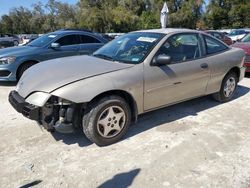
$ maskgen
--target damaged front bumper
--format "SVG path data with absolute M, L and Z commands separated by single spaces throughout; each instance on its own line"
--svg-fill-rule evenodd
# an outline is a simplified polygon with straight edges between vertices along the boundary
M 25 103 L 25 99 L 19 95 L 16 91 L 11 91 L 11 93 L 9 95 L 9 101 L 10 103 L 17 112 L 21 113 L 26 117 L 32 120 L 39 121 L 40 107 L 35 106 L 26 102 Z
M 45 105 L 41 107 L 28 103 L 26 99 L 19 95 L 17 91 L 11 91 L 9 95 L 9 101 L 10 103 L 16 111 L 22 114 L 26 117 L 32 120 L 35 120 L 47 130 L 50 131 L 57 130 L 58 132 L 65 133 L 72 133 L 74 130 L 74 128 L 79 126 L 80 109 L 79 105 L 71 103 L 66 104 L 58 100 L 58 98 L 52 97 Z

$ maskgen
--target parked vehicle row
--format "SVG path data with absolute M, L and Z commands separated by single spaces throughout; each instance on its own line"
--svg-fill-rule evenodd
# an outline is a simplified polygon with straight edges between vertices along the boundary
M 217 38 L 222 41 L 228 45 L 232 45 L 233 43 L 232 39 L 229 37 L 224 33 L 212 30 L 209 30 L 205 32 Z
M 233 45 L 233 47 L 237 47 L 242 49 L 244 50 L 246 55 L 245 60 L 245 64 L 244 64 L 246 68 L 246 72 L 250 72 L 250 34 L 247 34 L 245 37 Z
M 4 48 L 14 46 L 18 46 L 20 42 L 20 40 L 16 35 L 8 34 L 0 34 L 0 48 Z
M 233 30 L 226 36 L 230 37 L 233 42 L 236 42 L 240 40 L 244 37 L 249 33 L 250 33 L 250 29 L 236 29 L 234 30 Z
M 57 131 L 65 133 L 73 132 L 77 127 L 82 129 L 88 139 L 100 146 L 104 146 L 117 142 L 125 135 L 131 122 L 136 122 L 138 115 L 183 101 L 210 94 L 219 102 L 226 102 L 232 99 L 236 90 L 238 82 L 243 79 L 245 71 L 244 63 L 245 53 L 242 49 L 230 47 L 219 40 L 203 32 L 185 29 L 156 29 L 132 32 L 121 36 L 106 44 L 91 55 L 73 56 L 44 61 L 33 66 L 26 71 L 20 79 L 16 88 L 9 96 L 9 101 L 15 109 L 26 117 L 35 121 L 49 131 Z M 59 31 L 44 36 L 32 42 L 27 47 L 40 52 L 35 55 L 42 54 L 39 47 L 43 47 L 54 55 L 58 50 L 61 57 L 65 54 L 74 55 L 72 48 L 81 41 L 86 41 L 83 34 L 73 31 Z M 84 54 L 87 50 L 102 46 L 105 40 L 89 33 L 85 33 L 95 39 L 93 45 L 83 46 L 78 46 L 78 54 Z M 17 58 L 12 61 L 12 54 L 5 62 L 15 62 Z M 67 49 L 64 53 L 59 52 Z M 25 52 L 26 48 L 20 54 Z
M 32 34 L 28 35 L 21 35 L 20 39 L 21 37 L 21 43 L 18 45 L 22 46 L 25 45 L 38 38 L 40 36 L 37 34 Z
M 32 66 L 42 61 L 63 57 L 76 55 L 91 54 L 106 43 L 109 41 L 101 35 L 87 31 L 77 30 L 59 30 L 54 32 L 46 34 L 32 41 L 24 46 L 20 46 L 11 48 L 1 49 L 0 52 L 0 81 L 14 81 L 19 80 L 24 72 L 25 71 Z

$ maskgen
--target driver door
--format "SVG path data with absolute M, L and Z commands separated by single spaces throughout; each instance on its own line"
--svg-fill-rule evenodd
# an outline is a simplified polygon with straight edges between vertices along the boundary
M 73 34 L 71 35 L 67 35 L 62 37 L 55 41 L 55 43 L 59 43 L 60 44 L 60 48 L 56 49 L 50 48 L 48 48 L 46 52 L 45 52 L 40 55 L 43 60 L 46 60 L 58 58 L 70 56 L 79 55 L 80 45 L 80 40 L 78 35 Z
M 144 110 L 148 111 L 152 109 L 157 108 L 195 97 L 204 95 L 206 91 L 207 84 L 210 77 L 210 69 L 206 61 L 206 59 L 202 58 L 202 45 L 199 35 L 195 33 L 188 33 L 184 34 L 178 34 L 170 36 L 166 41 L 160 48 L 156 54 L 154 58 L 155 58 L 159 55 L 166 55 L 171 57 L 171 63 L 167 65 L 159 66 L 151 66 L 150 63 L 145 64 L 144 75 L 145 82 L 144 89 Z

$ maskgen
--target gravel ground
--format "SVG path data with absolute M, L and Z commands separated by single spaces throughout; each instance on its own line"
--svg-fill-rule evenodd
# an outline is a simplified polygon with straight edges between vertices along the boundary
M 221 104 L 214 101 L 209 97 L 203 97 L 149 113 L 141 116 L 137 124 L 131 127 L 126 137 L 118 143 L 107 147 L 99 147 L 89 142 L 82 133 L 66 134 L 55 133 L 51 134 L 39 128 L 36 123 L 25 118 L 14 111 L 7 100 L 8 92 L 14 89 L 14 85 L 1 83 L 0 84 L 0 187 L 28 187 L 32 186 L 39 187 L 80 187 L 84 188 L 99 187 L 105 188 L 116 187 L 143 187 L 201 187 L 250 188 L 250 77 L 248 76 L 239 85 L 235 98 L 229 103 Z

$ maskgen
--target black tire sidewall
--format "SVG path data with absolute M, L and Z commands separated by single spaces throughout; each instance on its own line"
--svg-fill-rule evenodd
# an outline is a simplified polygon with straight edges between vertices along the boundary
M 17 75 L 16 77 L 18 78 L 16 78 L 18 82 L 19 81 L 25 71 L 35 64 L 36 63 L 26 63 L 22 65 L 21 66 L 19 70 L 18 69 Z
M 88 132 L 88 135 L 86 135 L 89 139 L 95 143 L 100 146 L 104 146 L 112 144 L 120 140 L 126 133 L 129 127 L 131 119 L 131 111 L 128 105 L 122 98 L 118 97 L 112 97 L 110 98 L 105 98 L 100 101 L 95 105 L 92 108 L 89 114 L 89 117 L 87 117 L 87 121 L 83 121 L 83 126 L 84 130 L 86 128 Z M 114 137 L 110 138 L 105 138 L 100 135 L 97 129 L 97 122 L 99 117 L 104 110 L 112 106 L 118 106 L 123 109 L 126 116 L 126 121 L 122 130 L 119 134 Z M 88 136 L 91 135 L 91 137 Z
M 229 72 L 224 78 L 222 83 L 220 93 L 220 97 L 223 102 L 227 102 L 231 100 L 233 97 L 236 91 L 238 81 L 238 77 L 237 77 L 236 73 L 232 72 Z M 235 80 L 235 88 L 232 94 L 228 97 L 225 96 L 224 91 L 224 87 L 228 79 L 231 78 L 232 76 Z

